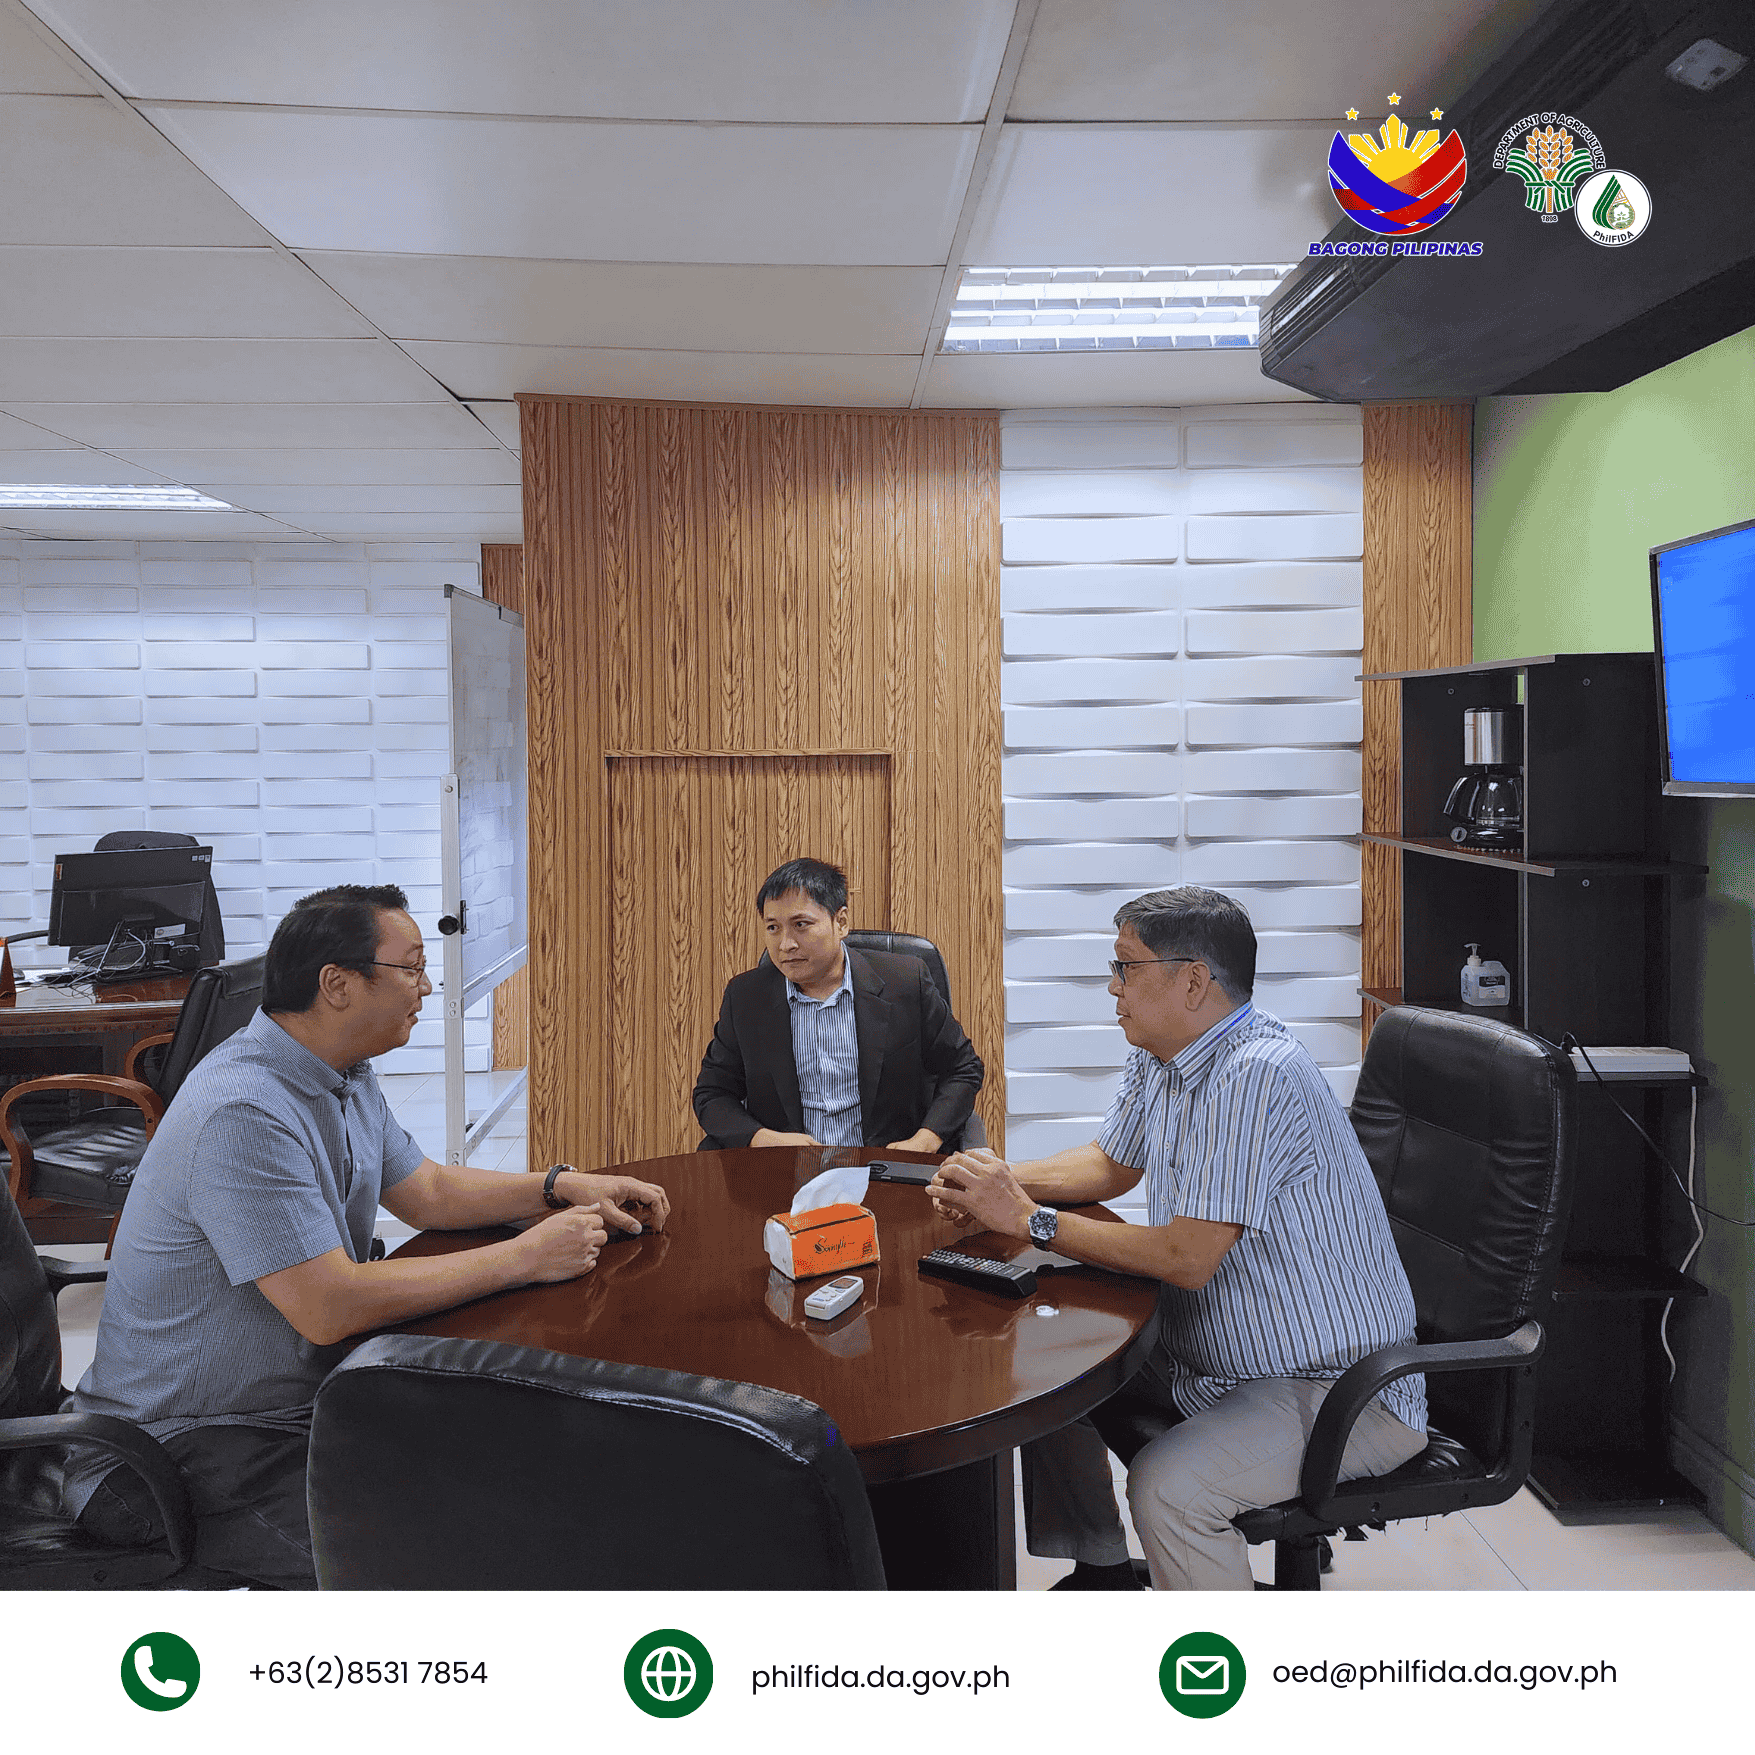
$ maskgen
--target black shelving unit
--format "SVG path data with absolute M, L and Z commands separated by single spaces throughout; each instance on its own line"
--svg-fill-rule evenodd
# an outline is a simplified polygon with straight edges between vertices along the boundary
M 1662 1044 L 1668 1032 L 1667 926 L 1671 883 L 1705 869 L 1667 859 L 1658 773 L 1655 681 L 1649 653 L 1564 654 L 1363 679 L 1398 682 L 1402 699 L 1402 834 L 1362 837 L 1402 851 L 1402 987 L 1360 990 L 1375 1007 L 1410 1004 L 1501 1019 L 1557 1043 L 1568 1033 L 1587 1046 Z M 1660 1143 L 1688 1118 L 1676 1096 L 1701 1082 L 1688 1074 L 1597 1081 L 1580 1071 L 1579 1176 L 1539 1373 L 1532 1490 L 1564 1521 L 1590 1521 L 1621 1508 L 1699 1495 L 1667 1465 L 1669 1363 L 1659 1340 L 1659 1314 L 1668 1299 L 1705 1296 L 1703 1286 L 1666 1264 L 1666 1173 L 1610 1101 L 1611 1094 Z M 1462 712 L 1471 707 L 1505 708 L 1513 734 L 1507 761 L 1522 768 L 1525 830 L 1521 849 L 1488 852 L 1456 846 L 1440 811 L 1463 762 Z M 1460 973 L 1469 941 L 1513 972 L 1511 1001 L 1503 1007 L 1471 1007 L 1460 999 Z

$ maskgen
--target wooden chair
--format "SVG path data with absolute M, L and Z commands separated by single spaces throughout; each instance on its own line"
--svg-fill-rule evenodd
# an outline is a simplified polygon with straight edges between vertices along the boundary
M 23 1081 L 0 1096 L 0 1146 L 8 1155 L 11 1196 L 25 1218 L 62 1204 L 120 1213 L 148 1139 L 189 1072 L 206 1054 L 247 1022 L 260 1004 L 264 958 L 257 956 L 201 969 L 193 976 L 174 1031 L 142 1038 L 129 1052 L 122 1077 L 87 1073 L 61 1074 Z M 32 1136 L 16 1111 L 24 1099 L 47 1092 L 83 1092 L 114 1100 L 64 1126 Z M 142 1070 L 147 1054 L 164 1049 L 155 1074 Z

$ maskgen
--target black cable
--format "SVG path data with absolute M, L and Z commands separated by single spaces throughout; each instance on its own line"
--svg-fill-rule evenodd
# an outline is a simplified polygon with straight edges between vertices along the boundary
M 1635 1130 L 1653 1153 L 1669 1172 L 1683 1198 L 1700 1213 L 1744 1229 L 1755 1229 L 1755 1221 L 1739 1219 L 1718 1212 L 1695 1200 L 1686 1187 L 1671 1161 L 1636 1119 L 1610 1093 L 1607 1083 L 1592 1061 L 1588 1050 L 1570 1033 L 1565 1033 L 1559 1045 L 1562 1052 L 1577 1050 L 1608 1101 Z

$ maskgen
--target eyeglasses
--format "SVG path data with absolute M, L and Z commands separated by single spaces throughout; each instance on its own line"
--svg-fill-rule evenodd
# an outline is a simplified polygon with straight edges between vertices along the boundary
M 414 977 L 417 984 L 428 977 L 428 966 L 425 961 L 413 965 L 409 965 L 369 960 L 370 966 L 391 968 Z
M 1117 978 L 1125 988 L 1127 978 L 1126 971 L 1133 967 L 1160 964 L 1193 964 L 1202 959 L 1178 958 L 1159 958 L 1127 961 L 1111 960 L 1108 964 L 1112 977 Z

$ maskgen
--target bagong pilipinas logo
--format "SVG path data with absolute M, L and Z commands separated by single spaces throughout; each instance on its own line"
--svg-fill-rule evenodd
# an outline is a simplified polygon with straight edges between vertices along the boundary
M 1376 139 L 1364 134 L 1334 134 L 1328 160 L 1331 187 L 1338 204 L 1352 221 L 1381 236 L 1406 237 L 1428 230 L 1450 214 L 1460 196 L 1467 176 L 1466 152 L 1455 128 L 1441 140 L 1438 129 L 1422 130 L 1410 140 L 1408 127 L 1392 110 Z M 1429 119 L 1441 121 L 1443 112 L 1434 108 Z M 1400 104 L 1400 93 L 1390 93 L 1391 106 Z M 1358 120 L 1357 110 L 1348 111 L 1348 120 Z
M 1605 167 L 1604 151 L 1593 132 L 1576 118 L 1561 113 L 1546 111 L 1527 115 L 1504 133 L 1493 154 L 1492 167 L 1514 173 L 1524 184 L 1527 209 L 1538 213 L 1543 223 L 1552 224 L 1572 208 L 1581 180 Z

